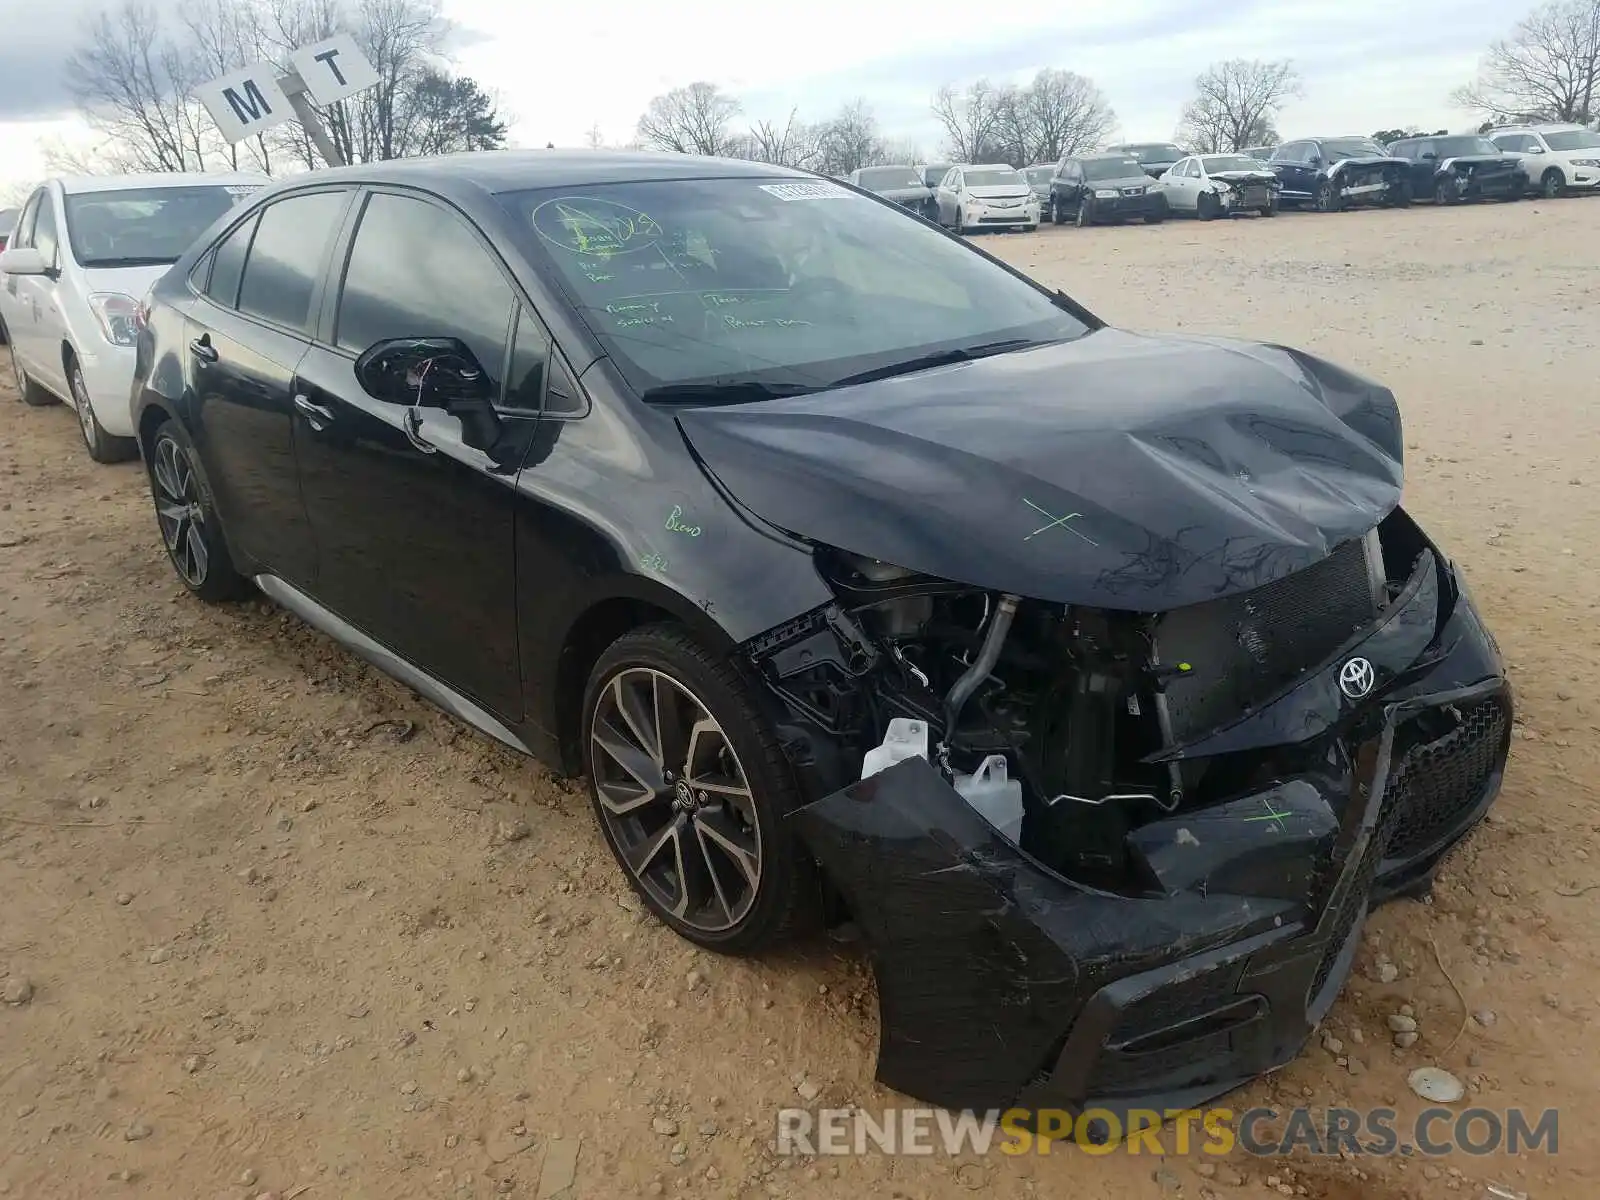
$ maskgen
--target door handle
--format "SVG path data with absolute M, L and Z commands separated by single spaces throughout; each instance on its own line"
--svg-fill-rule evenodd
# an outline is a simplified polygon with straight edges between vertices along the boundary
M 305 417 L 313 431 L 320 432 L 334 421 L 334 414 L 332 410 L 324 406 L 317 404 L 304 394 L 296 394 L 293 398 L 294 407 Z
M 437 453 L 437 447 L 426 441 L 420 434 L 421 422 L 421 416 L 416 407 L 405 409 L 402 418 L 402 429 L 408 441 L 418 450 L 426 454 Z
M 198 339 L 191 340 L 189 347 L 190 353 L 202 362 L 213 363 L 217 362 L 219 357 L 217 350 L 210 343 L 209 333 Z

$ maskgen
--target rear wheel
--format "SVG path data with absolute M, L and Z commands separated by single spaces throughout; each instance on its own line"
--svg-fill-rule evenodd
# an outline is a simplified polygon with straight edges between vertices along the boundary
M 1202 192 L 1196 199 L 1196 215 L 1199 220 L 1206 221 L 1214 219 L 1220 215 L 1221 209 L 1220 201 L 1214 194 Z
M 726 657 L 712 654 L 681 628 L 663 623 L 625 634 L 601 656 L 590 676 L 584 703 L 583 741 L 594 809 L 605 839 L 634 890 L 663 922 L 691 942 L 722 953 L 752 953 L 781 941 L 801 924 L 816 896 L 811 869 L 784 821 L 800 800 L 786 758 L 740 678 Z
M 1562 195 L 1564 188 L 1564 177 L 1558 168 L 1550 168 L 1541 176 L 1540 189 L 1541 196 L 1546 199 L 1555 199 Z
M 238 598 L 248 590 L 246 581 L 235 568 L 225 542 L 212 498 L 213 494 L 186 433 L 176 421 L 168 420 L 155 431 L 146 463 L 160 531 L 171 562 L 187 588 L 201 599 L 211 603 Z
M 107 464 L 125 461 L 137 456 L 137 442 L 133 439 L 111 435 L 102 426 L 95 415 L 80 365 L 75 355 L 69 352 L 66 361 L 73 404 L 85 444 L 91 458 L 98 463 Z

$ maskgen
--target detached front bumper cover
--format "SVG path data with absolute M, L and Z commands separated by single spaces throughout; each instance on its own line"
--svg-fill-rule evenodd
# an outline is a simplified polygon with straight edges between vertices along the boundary
M 1497 794 L 1509 742 L 1511 698 L 1494 645 L 1449 569 L 1425 552 L 1408 586 L 1367 634 L 1276 702 L 1180 754 L 1254 752 L 1275 782 L 1223 804 L 1140 827 L 1129 839 L 1152 884 L 1137 897 L 1077 886 L 1040 865 L 982 819 L 928 762 L 912 758 L 795 811 L 793 826 L 849 903 L 873 959 L 880 1000 L 879 1081 L 904 1093 L 951 1108 L 1045 1107 L 1161 1110 L 1198 1105 L 1294 1058 L 1346 978 L 1368 909 L 1392 895 L 1426 887 L 1445 852 L 1477 822 Z M 1339 692 L 1336 673 L 1352 653 L 1369 658 L 1380 680 L 1372 697 L 1356 705 Z

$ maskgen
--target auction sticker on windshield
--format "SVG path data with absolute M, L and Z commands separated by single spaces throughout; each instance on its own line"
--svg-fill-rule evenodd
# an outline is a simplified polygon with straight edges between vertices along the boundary
M 835 184 L 825 182 L 760 185 L 762 190 L 784 201 L 829 199 L 850 197 L 855 194 Z

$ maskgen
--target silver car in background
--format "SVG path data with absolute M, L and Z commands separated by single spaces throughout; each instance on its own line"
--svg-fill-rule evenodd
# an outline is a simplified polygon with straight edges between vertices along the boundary
M 849 173 L 848 182 L 867 191 L 920 213 L 924 212 L 933 193 L 916 166 L 880 166 L 859 168 Z
M 964 164 L 951 167 L 936 190 L 935 197 L 938 208 L 938 222 L 959 233 L 985 228 L 1037 229 L 1040 219 L 1040 204 L 1029 183 L 1017 169 L 1005 164 Z
M 1160 177 L 1159 184 L 1172 211 L 1190 213 L 1203 220 L 1249 212 L 1271 217 L 1277 214 L 1280 183 L 1276 175 L 1266 164 L 1242 154 L 1191 155 L 1178 161 Z

